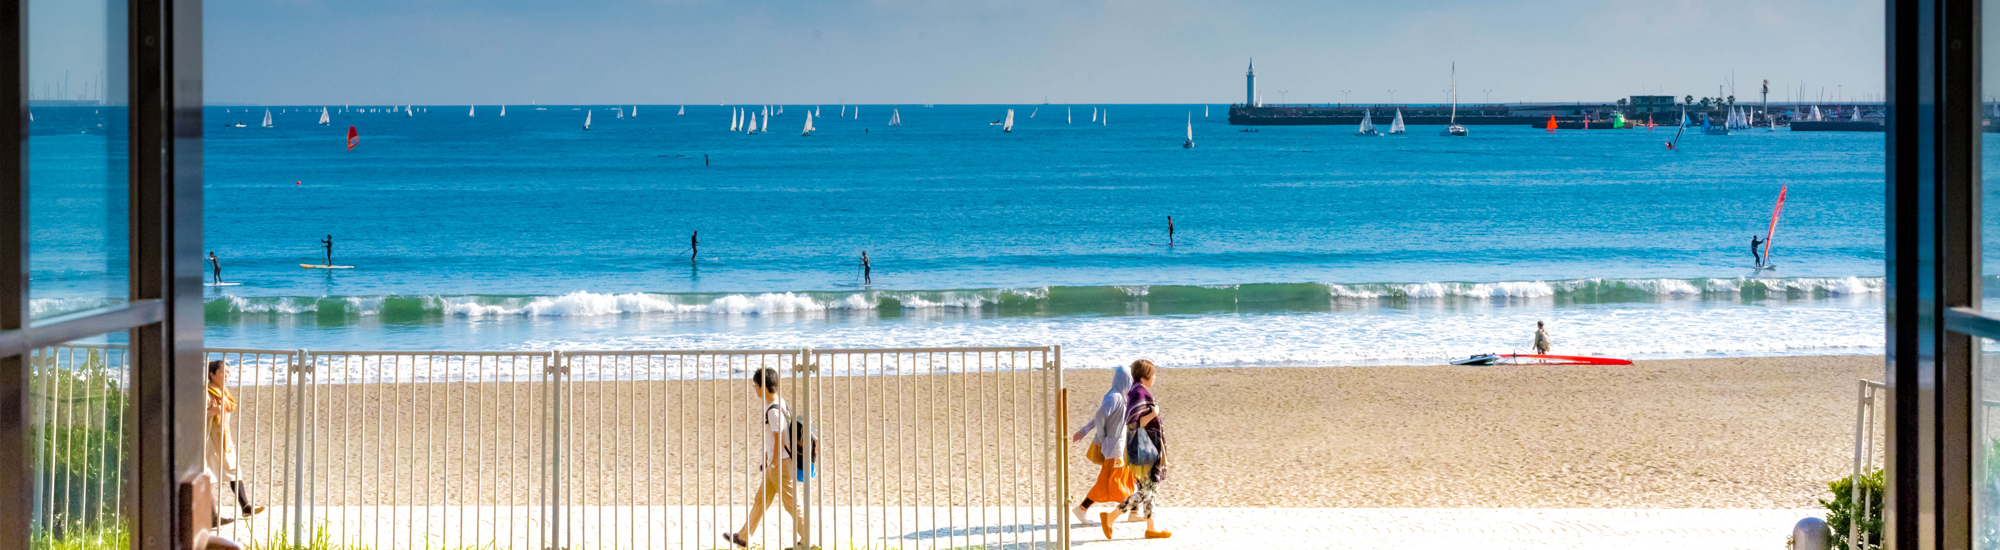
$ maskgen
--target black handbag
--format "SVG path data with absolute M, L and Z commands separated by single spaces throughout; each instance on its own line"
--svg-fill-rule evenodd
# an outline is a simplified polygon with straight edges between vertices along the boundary
M 1127 445 L 1127 462 L 1134 465 L 1149 466 L 1156 464 L 1160 457 L 1160 449 L 1147 430 L 1136 426 L 1130 429 Z

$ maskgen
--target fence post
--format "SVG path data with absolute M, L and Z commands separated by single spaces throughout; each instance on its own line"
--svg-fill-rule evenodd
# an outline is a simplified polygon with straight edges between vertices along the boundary
M 1059 543 L 1060 547 L 1065 549 L 1070 548 L 1070 515 L 1066 509 L 1069 496 L 1069 481 L 1067 451 L 1068 422 L 1067 424 L 1068 396 L 1061 359 L 1061 346 L 1053 346 L 1053 367 L 1057 398 L 1057 430 L 1055 436 L 1057 455 L 1058 494 L 1054 500 L 1056 505 L 1056 515 L 1062 526 Z
M 561 499 L 562 492 L 561 473 L 562 448 L 561 444 L 562 424 L 561 384 L 568 372 L 566 356 L 559 350 L 550 352 L 549 362 L 543 371 L 548 400 L 544 413 L 543 425 L 548 437 L 544 452 L 544 465 L 548 472 L 544 485 L 545 522 L 546 532 L 544 549 L 549 550 L 559 550 L 565 548 L 562 539 L 562 525 L 563 513 Z
M 293 380 L 292 399 L 297 405 L 292 415 L 292 459 L 293 481 L 292 485 L 293 499 L 292 511 L 293 517 L 292 541 L 293 547 L 304 547 L 303 534 L 305 527 L 306 506 L 304 485 L 306 465 L 304 461 L 306 438 L 305 430 L 307 425 L 304 420 L 309 408 L 304 400 L 308 375 L 312 370 L 312 362 L 308 350 L 300 349 L 295 352 L 287 376 Z
M 793 364 L 794 379 L 790 383 L 799 390 L 800 406 L 791 414 L 799 420 L 799 424 L 810 430 L 815 430 L 811 411 L 815 410 L 812 390 L 818 374 L 818 363 L 813 360 L 812 349 L 801 348 Z M 813 500 L 815 465 L 817 446 L 807 450 L 802 444 L 796 451 L 800 456 L 794 456 L 794 464 L 800 473 L 801 483 L 800 498 L 805 527 L 798 535 L 803 548 L 812 548 L 814 541 L 812 535 L 814 529 Z M 791 434 L 795 441 L 810 442 L 801 438 L 801 434 Z

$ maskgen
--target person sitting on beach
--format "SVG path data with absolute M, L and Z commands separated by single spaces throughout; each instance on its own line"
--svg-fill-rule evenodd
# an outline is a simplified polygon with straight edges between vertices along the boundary
M 762 480 L 751 501 L 744 525 L 736 532 L 721 535 L 736 548 L 748 548 L 750 537 L 760 525 L 762 518 L 774 499 L 781 499 L 785 511 L 792 516 L 795 536 L 801 548 L 804 544 L 804 536 L 808 529 L 805 516 L 801 509 L 793 476 L 795 460 L 785 445 L 789 414 L 785 400 L 778 395 L 778 372 L 768 367 L 756 370 L 751 378 L 755 392 L 761 401 L 763 426 L 759 433 L 770 433 L 770 445 L 758 445 L 763 448 L 763 460 L 759 463 Z
M 1548 354 L 1552 346 L 1549 333 L 1546 330 L 1542 321 L 1538 321 L 1533 345 L 1534 349 L 1537 354 Z
M 1159 501 L 1159 483 L 1163 481 L 1168 460 L 1163 437 L 1163 423 L 1159 408 L 1150 390 L 1158 376 L 1158 370 L 1152 362 L 1142 359 L 1131 364 L 1131 374 L 1135 383 L 1126 395 L 1128 430 L 1142 431 L 1157 447 L 1159 454 L 1154 465 L 1127 464 L 1127 468 L 1136 481 L 1136 490 L 1113 512 L 1100 514 L 1102 528 L 1107 540 L 1113 537 L 1113 524 L 1119 516 L 1128 513 L 1144 518 L 1146 523 L 1145 539 L 1161 539 L 1171 537 L 1171 532 L 1157 529 L 1155 522 L 1155 509 Z
M 1132 385 L 1131 376 L 1126 367 L 1113 368 L 1112 385 L 1101 400 L 1100 406 L 1089 422 L 1073 434 L 1072 441 L 1080 441 L 1087 435 L 1095 433 L 1086 456 L 1091 462 L 1100 466 L 1100 471 L 1093 486 L 1072 513 L 1080 524 L 1087 524 L 1086 515 L 1091 506 L 1098 503 L 1121 503 L 1136 491 L 1135 482 L 1125 466 L 1126 415 L 1127 411 L 1125 396 Z

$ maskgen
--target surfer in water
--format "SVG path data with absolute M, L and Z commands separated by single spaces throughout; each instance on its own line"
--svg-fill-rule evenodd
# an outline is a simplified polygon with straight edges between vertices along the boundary
M 698 257 L 698 248 L 699 244 L 698 237 L 698 231 L 694 231 L 691 235 L 690 240 L 690 260 L 692 264 Z
M 220 284 L 223 282 L 222 277 L 222 271 L 219 264 L 219 261 L 215 253 L 211 251 L 208 258 L 213 267 L 213 276 L 215 284 Z
M 1755 260 L 1755 265 L 1760 267 L 1764 265 L 1764 260 L 1761 254 L 1761 250 L 1760 248 L 1763 243 L 1764 242 L 1753 234 L 1751 246 L 1753 255 L 1753 260 Z
M 326 257 L 325 266 L 333 266 L 332 258 L 333 242 L 330 235 L 328 235 L 320 241 L 325 251 Z
M 1547 354 L 1552 346 L 1549 333 L 1546 330 L 1542 321 L 1538 321 L 1535 333 L 1533 346 L 1536 354 Z
M 1168 246 L 1171 247 L 1175 246 L 1175 227 L 1171 216 L 1167 216 L 1169 238 L 1169 242 Z
M 861 266 L 864 279 L 863 286 L 872 285 L 872 266 L 865 250 L 861 252 Z

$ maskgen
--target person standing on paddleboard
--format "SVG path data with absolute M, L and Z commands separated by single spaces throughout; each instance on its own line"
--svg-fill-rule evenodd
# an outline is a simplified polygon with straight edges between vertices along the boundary
M 690 260 L 692 264 L 698 257 L 698 248 L 699 244 L 698 237 L 698 231 L 696 231 L 691 234 L 690 241 Z
M 213 273 L 214 283 L 219 285 L 223 282 L 219 262 L 215 253 L 212 250 L 209 254 L 209 260 L 213 267 Z
M 321 242 L 325 250 L 326 258 L 324 266 L 333 266 L 332 257 L 333 241 L 330 235 L 327 235 Z
M 861 267 L 863 271 L 864 281 L 863 286 L 872 285 L 872 267 L 868 257 L 866 251 L 862 251 L 861 256 Z
M 1542 321 L 1538 321 L 1533 346 L 1536 353 L 1545 355 L 1549 352 L 1552 346 L 1549 333 L 1546 330 Z
M 1173 247 L 1175 244 L 1175 230 L 1173 221 L 1171 216 L 1167 216 L 1169 239 L 1168 247 Z
M 1753 234 L 1752 245 L 1753 260 L 1755 260 L 1755 265 L 1761 267 L 1764 263 L 1760 247 L 1763 243 L 1763 241 Z

